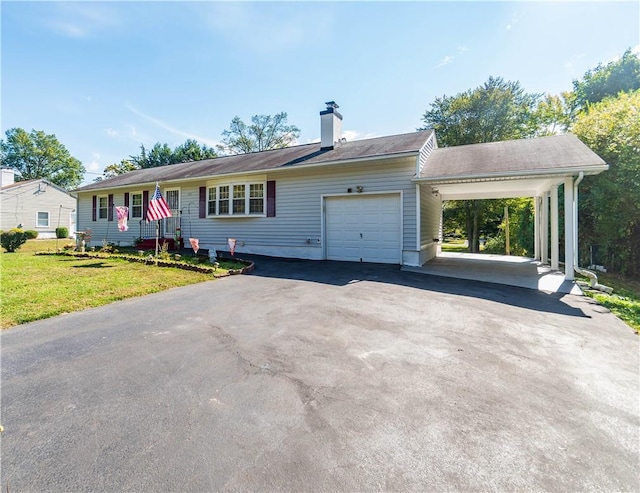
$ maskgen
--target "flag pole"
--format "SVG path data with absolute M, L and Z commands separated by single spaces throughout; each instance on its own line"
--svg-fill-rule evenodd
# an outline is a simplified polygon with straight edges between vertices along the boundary
M 159 220 L 157 220 L 156 223 L 156 235 L 155 254 L 155 259 L 156 267 L 158 264 L 159 242 Z

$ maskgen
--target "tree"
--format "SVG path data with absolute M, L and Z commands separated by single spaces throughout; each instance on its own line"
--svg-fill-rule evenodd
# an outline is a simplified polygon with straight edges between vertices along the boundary
M 65 189 L 71 189 L 80 185 L 83 179 L 85 168 L 79 160 L 71 156 L 68 150 L 57 139 L 54 134 L 48 135 L 41 131 L 33 130 L 29 133 L 20 128 L 13 128 L 6 131 L 6 140 L 0 140 L 0 153 L 3 165 L 15 169 L 19 175 L 18 181 L 43 178 Z
M 133 162 L 129 160 L 124 159 L 119 163 L 115 163 L 105 167 L 103 174 L 103 177 L 98 178 L 96 181 L 101 181 L 102 179 L 106 179 L 114 177 L 134 170 L 139 169 Z
M 524 138 L 534 136 L 537 129 L 531 125 L 531 116 L 541 95 L 526 93 L 521 87 L 519 82 L 505 81 L 501 78 L 490 77 L 484 84 L 474 89 L 452 96 L 445 96 L 436 99 L 429 110 L 425 112 L 422 118 L 424 126 L 418 130 L 434 129 L 441 147 Z
M 588 106 L 588 110 L 579 113 L 571 129 L 578 137 L 609 164 L 610 169 L 602 174 L 586 177 L 580 189 L 580 238 L 583 245 L 598 245 L 602 247 L 609 268 L 636 277 L 640 276 L 640 185 L 640 90 L 609 97 Z
M 424 126 L 418 130 L 434 129 L 440 146 L 450 146 L 480 143 L 523 138 L 535 136 L 539 129 L 534 115 L 541 95 L 525 92 L 519 82 L 505 81 L 499 77 L 490 77 L 484 84 L 474 89 L 456 95 L 436 98 L 430 109 L 424 113 L 422 119 Z M 464 210 L 464 222 L 470 252 L 478 252 L 480 247 L 479 241 L 481 231 L 487 228 L 487 220 L 482 218 L 490 211 L 501 206 L 502 202 L 473 200 L 471 201 L 457 201 L 450 207 Z M 449 210 L 450 215 L 457 215 L 456 211 Z
M 629 92 L 640 89 L 640 58 L 628 48 L 620 59 L 612 61 L 605 65 L 599 64 L 595 69 L 587 71 L 581 80 L 574 80 L 573 85 L 575 97 L 573 108 L 576 112 L 587 108 L 589 104 L 593 104 L 601 101 L 608 96 L 614 96 L 621 92 Z
M 214 149 L 203 145 L 198 144 L 198 142 L 192 139 L 189 139 L 182 144 L 176 147 L 173 152 L 173 160 L 180 163 L 185 162 L 189 162 L 215 158 L 219 156 Z
M 219 156 L 213 148 L 204 145 L 200 145 L 196 140 L 188 139 L 183 144 L 179 145 L 173 150 L 166 144 L 156 143 L 149 152 L 144 145 L 140 145 L 140 153 L 106 167 L 102 177 L 97 178 L 95 181 L 99 181 L 132 171 L 139 169 L 143 169 L 215 158 Z
M 222 153 L 234 155 L 283 148 L 293 144 L 300 135 L 300 129 L 293 125 L 287 125 L 287 112 L 282 112 L 275 115 L 252 115 L 250 126 L 246 124 L 237 116 L 232 119 L 229 129 L 222 132 L 223 139 L 218 148 Z
M 537 105 L 531 116 L 530 126 L 535 130 L 535 136 L 547 136 L 565 133 L 571 123 L 572 116 L 571 111 L 571 106 L 575 96 L 570 92 L 564 92 L 559 96 L 547 94 Z

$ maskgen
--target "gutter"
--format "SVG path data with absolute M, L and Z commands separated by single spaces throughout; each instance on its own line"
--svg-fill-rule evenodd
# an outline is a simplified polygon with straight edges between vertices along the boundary
M 446 175 L 424 178 L 417 177 L 412 180 L 416 182 L 445 184 L 442 182 L 457 183 L 464 182 L 500 180 L 506 178 L 549 177 L 555 177 L 558 175 L 572 175 L 578 172 L 584 174 L 584 166 L 580 167 L 567 167 L 552 169 L 524 170 L 479 174 L 457 175 L 459 176 Z M 587 174 L 596 174 L 609 169 L 609 165 L 605 164 L 604 165 L 588 166 L 588 170 Z
M 574 238 L 574 249 L 573 268 L 575 272 L 589 279 L 589 284 L 592 289 L 602 291 L 609 294 L 614 290 L 612 288 L 598 283 L 597 275 L 592 271 L 580 268 L 578 264 L 578 187 L 584 177 L 584 173 L 581 171 L 573 183 L 573 193 L 574 201 L 573 206 Z

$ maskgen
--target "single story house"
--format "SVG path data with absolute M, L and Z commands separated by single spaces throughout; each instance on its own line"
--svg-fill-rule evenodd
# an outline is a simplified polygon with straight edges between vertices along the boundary
M 14 169 L 2 168 L 0 172 L 0 229 L 7 231 L 18 226 L 24 230 L 34 230 L 39 232 L 38 238 L 56 238 L 56 227 L 66 227 L 71 237 L 75 231 L 76 219 L 76 198 L 64 189 L 44 179 L 35 179 L 15 182 Z
M 155 225 L 144 220 L 149 198 L 158 182 L 174 217 L 160 221 L 161 235 L 167 238 L 198 238 L 202 247 L 226 251 L 229 238 L 236 239 L 236 252 L 305 259 L 387 263 L 420 266 L 437 255 L 442 234 L 442 202 L 447 199 L 525 197 L 536 197 L 536 256 L 543 258 L 551 221 L 551 261 L 558 264 L 557 211 L 558 185 L 571 188 L 584 175 L 598 173 L 608 168 L 604 162 L 573 135 L 567 135 L 438 149 L 435 133 L 431 130 L 347 142 L 341 137 L 342 117 L 333 101 L 320 114 L 321 142 L 266 151 L 134 171 L 78 188 L 79 230 L 92 229 L 92 242 L 99 246 L 103 240 L 131 245 L 136 239 L 155 236 Z M 121 233 L 113 222 L 115 206 L 127 206 L 129 210 L 129 230 Z M 568 220 L 567 225 L 569 247 L 573 249 L 574 221 Z M 565 193 L 571 206 L 575 205 L 571 193 Z M 568 258 L 573 258 L 574 250 L 564 250 Z M 573 278 L 573 269 L 567 269 L 567 278 Z

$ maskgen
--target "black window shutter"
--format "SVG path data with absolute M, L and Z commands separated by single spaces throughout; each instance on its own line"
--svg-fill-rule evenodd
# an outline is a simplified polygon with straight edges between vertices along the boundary
M 267 181 L 267 217 L 276 217 L 276 182 L 272 180 L 273 181 Z
M 96 221 L 97 219 L 97 196 L 95 195 L 93 195 L 92 200 L 92 221 Z
M 124 205 L 125 207 L 129 207 L 130 199 L 130 195 L 128 192 L 124 194 Z
M 113 221 L 113 216 L 114 198 L 113 194 L 109 194 L 108 197 L 108 221 Z
M 146 220 L 148 208 L 149 198 L 149 191 L 143 191 L 143 219 L 145 219 Z
M 206 187 L 202 186 L 203 187 L 199 187 L 199 218 L 204 218 L 206 217 L 207 209 L 207 205 L 206 201 L 207 195 L 207 191 Z

